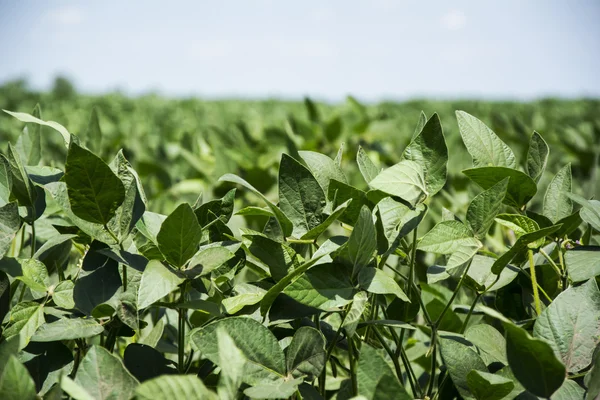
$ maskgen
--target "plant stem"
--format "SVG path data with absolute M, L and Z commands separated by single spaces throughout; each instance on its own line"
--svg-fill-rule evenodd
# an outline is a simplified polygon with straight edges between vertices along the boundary
M 417 240 L 417 227 L 413 231 L 413 240 L 411 244 L 411 255 L 410 260 L 408 280 L 407 282 L 406 289 L 410 297 L 410 288 L 412 287 L 414 280 L 414 271 L 416 262 Z
M 445 314 L 448 310 L 456 297 L 469 270 L 472 262 L 471 260 L 461 277 L 451 297 L 451 298 L 435 322 L 435 326 L 438 327 L 443 318 Z
M 568 280 L 567 271 L 565 266 L 563 250 L 561 243 L 558 243 L 558 251 L 559 261 L 561 268 L 563 272 L 563 290 L 567 289 L 568 284 Z
M 107 338 L 105 342 L 105 346 L 104 347 L 111 353 L 112 353 L 114 346 L 116 342 L 118 330 L 119 328 L 113 325 L 110 329 Z
M 354 342 L 352 338 L 348 338 L 348 350 L 350 370 L 350 374 L 352 385 L 352 395 L 357 397 L 358 393 L 358 389 L 356 369 L 355 361 L 356 355 L 355 351 Z
M 178 312 L 178 368 L 181 375 L 185 373 L 185 322 L 186 309 L 180 308 Z M 186 286 L 187 281 L 184 281 L 180 289 L 180 295 L 179 304 L 184 302 Z
M 536 276 L 535 267 L 533 256 L 533 252 L 530 248 L 528 251 L 528 255 L 530 267 L 532 284 L 533 288 L 533 293 L 536 312 L 538 316 L 541 314 L 541 307 Z
M 394 354 L 389 346 L 385 340 L 385 339 L 378 330 L 377 327 L 374 327 L 373 331 L 378 340 L 382 345 L 392 360 L 392 361 L 394 365 L 396 374 L 400 382 L 401 380 L 402 382 L 402 372 L 401 367 L 398 361 L 398 358 L 394 356 Z
M 540 248 L 539 251 L 540 254 L 545 258 L 555 271 L 559 277 L 563 278 L 563 272 L 552 259 L 543 249 L 544 248 Z
M 32 231 L 31 236 L 31 247 L 30 258 L 33 258 L 35 253 L 36 247 L 36 239 L 35 222 L 32 221 L 31 226 Z
M 540 291 L 549 302 L 550 302 L 554 301 L 552 299 L 539 284 L 537 286 L 539 291 Z M 523 268 L 519 267 L 521 272 L 525 274 L 528 279 L 532 280 L 531 275 L 526 271 Z
M 471 317 L 475 307 L 482 294 L 482 293 L 477 292 L 475 299 L 472 304 L 466 317 L 461 328 L 459 333 L 462 334 L 464 333 L 468 325 L 468 323 Z
M 432 326 L 431 347 L 431 362 L 430 371 L 431 369 L 430 376 L 428 382 L 426 394 L 427 397 L 431 397 L 433 389 L 435 383 L 435 379 L 437 366 L 437 328 L 434 326 Z

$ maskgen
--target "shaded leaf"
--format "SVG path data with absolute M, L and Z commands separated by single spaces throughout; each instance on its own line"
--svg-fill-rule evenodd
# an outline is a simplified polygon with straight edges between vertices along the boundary
M 529 176 L 537 183 L 538 183 L 546 167 L 549 153 L 549 148 L 546 142 L 538 132 L 534 131 L 529 142 L 526 165 L 526 170 Z
M 202 230 L 190 205 L 186 203 L 182 203 L 164 220 L 157 235 L 157 241 L 159 249 L 169 263 L 177 268 L 181 268 L 197 251 L 202 235 Z
M 572 181 L 571 172 L 571 165 L 567 164 L 553 178 L 548 187 L 544 197 L 543 214 L 555 223 L 561 219 L 570 215 L 572 211 L 572 203 L 567 194 L 571 192 Z

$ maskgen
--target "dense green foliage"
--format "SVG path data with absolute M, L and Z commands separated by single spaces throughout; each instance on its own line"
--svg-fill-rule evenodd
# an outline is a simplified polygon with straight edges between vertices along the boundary
M 365 107 L 352 99 L 336 107 L 312 103 L 171 101 L 150 96 L 132 100 L 117 95 L 100 98 L 78 96 L 63 82 L 50 94 L 29 93 L 16 83 L 1 88 L 0 104 L 9 111 L 0 116 L 0 134 L 6 143 L 0 157 L 0 398 L 149 399 L 234 399 L 238 398 L 367 399 L 593 399 L 599 395 L 600 345 L 600 203 L 597 199 L 600 140 L 599 101 L 544 101 L 526 104 L 416 102 Z

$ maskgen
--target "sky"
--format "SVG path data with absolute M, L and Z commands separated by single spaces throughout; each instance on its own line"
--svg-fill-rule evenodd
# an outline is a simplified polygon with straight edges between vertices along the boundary
M 0 83 L 17 78 L 26 78 L 32 88 L 48 89 L 58 73 L 69 77 L 79 90 L 90 94 L 119 90 L 133 95 L 154 92 L 172 96 L 199 96 L 207 98 L 300 98 L 305 95 L 323 100 L 338 101 L 350 94 L 367 101 L 406 99 L 418 97 L 445 98 L 527 99 L 549 96 L 578 97 L 600 97 L 600 0 L 514 0 L 492 1 L 313 0 L 136 1 L 0 0 Z

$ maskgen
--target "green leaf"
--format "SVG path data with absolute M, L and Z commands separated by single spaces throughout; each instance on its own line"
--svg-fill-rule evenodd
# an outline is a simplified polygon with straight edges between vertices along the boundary
M 175 274 L 175 272 L 166 267 L 160 262 L 152 259 L 147 265 L 142 275 L 138 295 L 138 309 L 146 308 L 170 293 L 178 287 L 182 283 L 184 279 Z
M 42 125 L 34 124 L 36 125 L 27 125 L 19 137 L 15 146 L 15 148 L 20 155 L 25 165 L 38 165 L 41 159 L 41 131 Z M 32 115 L 37 118 L 41 118 L 41 110 L 39 104 L 35 106 Z
M 162 375 L 162 376 L 146 381 L 139 385 L 135 391 L 137 398 L 144 400 L 171 400 L 176 399 L 199 400 L 214 400 L 218 399 L 217 395 L 213 392 L 206 388 L 202 381 L 196 375 Z
M 497 375 L 481 371 L 474 370 L 467 374 L 467 383 L 470 390 L 477 400 L 498 400 L 502 399 L 512 391 L 514 387 L 514 383 L 510 379 Z
M 365 291 L 361 291 L 356 293 L 353 299 L 351 307 L 346 316 L 343 323 L 343 327 L 346 333 L 347 337 L 353 337 L 356 330 L 361 319 L 362 315 L 366 308 L 368 299 L 368 295 Z
M 570 215 L 572 211 L 572 202 L 566 193 L 571 193 L 572 180 L 571 171 L 571 165 L 567 164 L 553 178 L 548 187 L 544 198 L 543 215 L 549 218 L 552 222 L 556 223 L 557 221 Z
M 41 262 L 35 259 L 28 259 L 24 260 L 21 260 L 21 264 L 23 276 L 16 277 L 23 282 L 33 291 L 40 292 L 40 294 L 34 293 L 34 298 L 39 298 L 43 296 L 50 284 L 50 281 L 48 276 L 48 272 L 45 265 Z
M 74 285 L 73 281 L 69 280 L 65 280 L 58 283 L 51 292 L 54 303 L 59 307 L 66 309 L 71 309 L 75 308 L 74 295 L 73 296 Z
M 61 376 L 60 384 L 61 390 L 68 394 L 71 397 L 76 400 L 95 400 L 86 389 L 75 383 L 70 377 L 66 375 Z
M 11 193 L 10 200 L 16 199 L 20 206 L 29 207 L 29 208 L 34 207 L 37 197 L 37 193 L 33 184 L 26 171 L 19 154 L 9 142 L 8 147 L 8 155 L 7 159 L 9 163 L 11 172 Z
M 177 268 L 181 268 L 197 251 L 202 235 L 202 229 L 198 223 L 196 216 L 190 205 L 186 203 L 182 203 L 168 216 L 162 224 L 157 236 L 158 247 L 165 258 L 170 264 Z
M 147 345 L 135 343 L 131 343 L 126 348 L 123 357 L 124 364 L 128 371 L 140 382 L 144 382 L 162 375 L 172 374 L 177 373 L 175 369 L 168 364 L 172 363 L 166 359 L 159 351 Z
M 109 399 L 118 400 L 128 400 L 134 395 L 138 382 L 126 369 L 120 360 L 105 349 L 96 345 L 92 345 L 83 359 L 78 369 L 74 382 L 85 389 L 94 399 L 99 400 Z
M 456 115 L 460 132 L 464 143 L 473 159 L 473 165 L 476 167 L 486 167 L 491 166 L 512 168 L 516 168 L 516 160 L 513 152 L 498 136 L 481 121 L 473 116 L 463 111 L 456 111 Z
M 377 249 L 377 239 L 376 230 L 371 212 L 367 206 L 362 206 L 359 217 L 351 233 L 347 243 L 347 252 L 353 268 L 352 272 L 352 276 L 356 276 L 359 271 L 370 263 Z
M 39 327 L 45 322 L 44 320 L 43 305 L 33 302 L 22 302 L 14 306 L 11 310 L 10 314 L 9 325 L 4 329 L 2 334 L 7 340 L 15 336 L 19 335 L 19 350 L 25 347 L 29 342 L 31 338 Z
M 368 156 L 364 149 L 360 145 L 357 154 L 357 163 L 360 171 L 363 177 L 367 183 L 371 182 L 381 171 L 371 160 Z
M 526 169 L 529 176 L 537 183 L 538 183 L 546 167 L 549 153 L 549 148 L 546 142 L 538 132 L 534 131 L 531 137 L 527 154 Z
M 552 396 L 552 400 L 584 400 L 587 391 L 576 382 L 570 379 L 566 379 L 563 384 Z M 592 398 L 588 393 L 588 398 Z
M 506 194 L 509 178 L 506 178 L 501 181 L 490 188 L 478 194 L 470 203 L 467 212 L 467 223 L 471 228 L 476 238 L 481 239 L 485 238 L 488 231 L 494 221 L 495 216 L 498 214 L 502 207 L 502 203 Z
M 73 294 L 74 301 L 77 309 L 89 316 L 93 315 L 96 308 L 101 305 L 110 301 L 122 286 L 121 278 L 117 263 L 113 262 L 106 265 L 95 270 L 91 273 L 78 279 L 75 283 Z M 113 304 L 113 308 L 117 305 Z
M 349 269 L 340 264 L 323 264 L 309 270 L 288 286 L 283 292 L 300 303 L 308 306 L 328 310 L 331 308 L 343 306 L 351 301 L 355 293 L 355 288 L 350 279 L 351 275 Z
M 499 224 L 504 226 L 512 230 L 517 238 L 521 237 L 525 234 L 534 232 L 540 229 L 540 227 L 536 221 L 526 216 L 519 214 L 499 214 L 495 219 Z
M 403 159 L 410 160 L 418 163 L 423 169 L 426 192 L 432 196 L 444 187 L 446 182 L 448 155 L 448 149 L 446 145 L 439 116 L 435 112 L 420 131 L 417 136 L 413 138 L 403 153 Z
M 242 283 L 235 286 L 234 290 L 237 295 L 223 299 L 222 304 L 228 314 L 234 314 L 241 310 L 243 307 L 256 304 L 262 300 L 267 291 L 257 286 L 247 283 Z
M 197 208 L 194 206 L 195 210 L 194 211 L 201 226 L 205 226 L 211 222 L 214 215 L 221 218 L 224 223 L 228 222 L 233 213 L 236 189 L 230 189 L 222 198 L 209 201 L 202 204 Z
M 467 177 L 486 190 L 489 189 L 503 180 L 509 178 L 506 195 L 503 201 L 504 204 L 515 207 L 520 209 L 524 205 L 533 198 L 537 191 L 536 183 L 527 175 L 520 171 L 513 169 L 502 167 L 481 167 L 464 170 L 462 171 Z
M 3 154 L 0 154 L 0 206 L 4 206 L 9 202 L 12 189 L 12 174 L 10 164 Z
M 306 233 L 321 223 L 323 208 L 326 202 L 325 194 L 319 183 L 308 169 L 289 156 L 283 154 L 281 160 L 279 171 L 279 205 L 284 214 L 288 216 L 293 225 L 292 236 L 299 238 Z
M 194 279 L 199 276 L 204 276 L 210 273 L 231 259 L 235 257 L 235 253 L 234 247 L 240 247 L 234 245 L 231 249 L 223 245 L 227 242 L 217 242 L 206 246 L 202 246 L 200 250 L 192 257 L 184 273 L 190 279 Z
M 329 183 L 332 178 L 345 183 L 348 183 L 344 173 L 340 167 L 328 156 L 314 151 L 299 151 L 298 153 L 307 166 L 314 177 L 319 183 L 324 193 L 328 193 Z
M 580 196 L 571 193 L 567 193 L 567 196 L 572 200 L 579 204 L 583 207 L 580 213 L 582 220 L 589 224 L 597 231 L 600 231 L 600 201 L 596 200 L 587 200 Z
M 600 394 L 600 343 L 596 348 L 593 354 L 592 360 L 592 364 L 591 368 L 584 378 L 584 382 L 588 389 L 587 399 L 596 399 Z
M 482 245 L 478 240 L 474 238 L 472 233 L 467 226 L 458 221 L 450 220 L 438 223 L 420 240 L 417 247 L 419 250 L 441 254 L 451 254 L 465 246 L 478 248 Z
M 67 156 L 64 179 L 67 185 L 68 195 L 72 212 L 80 218 L 90 222 L 104 225 L 108 223 L 115 214 L 118 207 L 123 203 L 125 196 L 124 185 L 104 161 L 89 151 L 81 147 L 75 143 L 71 143 Z
M 448 373 L 460 395 L 466 400 L 475 399 L 471 394 L 468 382 L 468 376 L 471 371 L 476 371 L 487 372 L 487 368 L 485 363 L 472 346 L 471 346 L 460 336 L 453 334 L 441 335 L 440 340 L 440 350 L 444 363 L 448 369 Z
M 262 384 L 244 390 L 245 395 L 253 399 L 280 399 L 289 398 L 294 395 L 298 389 L 298 385 L 302 383 L 304 379 L 298 378 L 300 379 L 280 379 L 272 383 Z
M 159 319 L 149 332 L 146 330 L 142 330 L 142 334 L 139 339 L 138 343 L 147 345 L 152 347 L 156 347 L 164 332 L 164 319 Z
M 221 371 L 217 390 L 220 398 L 236 398 L 238 393 L 238 389 L 241 385 L 243 381 L 243 377 L 246 360 L 245 356 L 235 344 L 233 340 L 223 328 L 218 328 L 216 332 L 218 345 L 219 357 L 219 364 Z
M 562 385 L 566 375 L 566 371 L 565 367 L 556 357 L 552 348 L 545 340 L 533 338 L 523 329 L 516 326 L 511 323 L 503 323 L 505 330 L 507 345 L 507 359 L 516 379 L 530 392 L 537 396 L 548 398 Z
M 425 199 L 428 195 L 425 183 L 424 171 L 421 165 L 411 160 L 403 160 L 391 167 L 385 169 L 374 178 L 369 184 L 372 189 L 376 189 L 391 195 L 399 197 L 414 206 Z
M 398 246 L 400 240 L 416 228 L 425 215 L 427 208 L 425 205 L 421 204 L 412 209 L 402 203 L 394 200 L 390 197 L 386 197 L 377 203 L 377 208 L 379 217 L 385 238 L 387 239 L 388 251 L 391 252 Z
M 581 246 L 567 251 L 564 256 L 565 262 L 569 277 L 574 283 L 585 281 L 600 275 L 600 246 Z
M 72 318 L 74 319 L 63 318 L 59 319 L 59 320 L 41 325 L 33 336 L 31 340 L 35 342 L 48 342 L 64 340 L 70 340 L 82 338 L 89 338 L 98 335 L 104 331 L 104 327 L 95 320 L 94 319 L 80 318 Z
M 245 187 L 261 198 L 264 201 L 274 214 L 282 230 L 283 234 L 287 237 L 291 235 L 294 227 L 292 223 L 288 217 L 284 213 L 284 212 L 267 199 L 263 194 L 243 179 L 235 175 L 231 174 L 226 174 L 219 178 L 219 181 L 223 181 L 235 183 L 239 184 Z
M 310 327 L 301 327 L 295 333 L 290 344 L 286 350 L 286 357 L 287 373 L 296 378 L 307 376 L 309 380 L 319 375 L 325 366 L 325 357 L 326 353 L 325 344 L 325 339 L 322 333 L 315 329 Z
M 492 270 L 495 261 L 496 260 L 490 257 L 481 255 L 474 255 L 471 265 L 467 273 L 468 277 L 477 285 L 476 290 L 484 290 L 487 292 L 498 290 L 511 283 L 517 276 L 519 272 L 518 268 L 511 266 L 503 269 L 499 276 L 494 274 Z
M 9 312 L 11 307 L 11 283 L 7 275 L 4 271 L 0 271 L 0 321 L 3 321 L 5 317 Z M 2 360 L 0 357 L 0 363 Z
M 243 381 L 251 385 L 255 385 L 283 378 L 286 374 L 285 356 L 276 338 L 268 329 L 258 322 L 249 318 L 241 317 L 232 317 L 216 321 L 190 332 L 190 340 L 193 348 L 200 351 L 202 355 L 217 365 L 220 364 L 217 329 L 223 329 L 230 337 L 249 362 L 246 363 L 244 370 Z
M 490 325 L 482 324 L 477 324 L 468 328 L 465 333 L 465 338 L 475 345 L 479 350 L 481 357 L 485 360 L 488 365 L 494 362 L 499 362 L 505 365 L 509 365 L 506 356 L 506 341 L 502 334 L 496 329 Z
M 95 107 L 93 107 L 85 136 L 87 140 L 87 142 L 91 144 L 91 148 L 98 153 L 102 151 L 102 146 L 101 148 L 102 140 L 102 133 L 100 127 L 98 113 L 98 109 Z
M 311 240 L 316 239 L 323 233 L 327 230 L 327 228 L 340 218 L 345 212 L 353 200 L 351 198 L 343 203 L 337 206 L 333 211 L 322 223 L 317 226 L 313 228 L 302 236 L 301 239 L 306 240 Z
M 600 341 L 600 298 L 600 292 L 594 279 L 590 279 L 586 283 L 576 287 L 571 287 L 558 295 L 536 320 L 533 332 L 535 336 L 546 339 L 556 354 L 563 362 L 568 372 L 576 373 L 589 366 L 592 360 L 592 354 L 594 349 Z
M 52 121 L 44 121 L 36 117 L 26 113 L 18 112 L 14 112 L 3 110 L 3 111 L 16 118 L 20 121 L 27 123 L 33 123 L 41 125 L 48 126 L 54 129 L 59 132 L 62 136 L 66 146 L 68 149 L 71 139 L 71 135 L 65 127 L 56 122 Z
M 251 242 L 248 247 L 248 251 L 264 264 L 269 270 L 272 277 L 277 281 L 282 279 L 295 267 L 297 260 L 296 252 L 291 247 L 286 244 L 277 242 L 269 238 L 257 235 L 251 236 Z
M 381 294 L 392 294 L 406 302 L 411 302 L 404 292 L 393 278 L 385 274 L 382 270 L 373 267 L 371 268 L 365 268 L 360 271 L 358 278 L 359 286 L 364 290 L 370 293 Z
M 354 225 L 359 217 L 362 206 L 370 204 L 365 192 L 347 184 L 335 180 L 331 180 L 330 183 L 328 195 L 328 199 L 332 202 L 332 207 L 338 207 L 349 200 L 351 200 L 345 212 L 339 217 L 340 221 L 350 225 Z
M 400 400 L 408 400 L 412 398 L 398 381 L 387 362 L 384 359 L 374 348 L 365 343 L 362 346 L 360 353 L 357 370 L 358 394 L 363 396 L 368 399 L 379 399 L 378 394 L 389 393 L 393 393 L 395 399 Z
M 4 400 L 32 400 L 36 398 L 36 388 L 33 380 L 25 366 L 18 360 L 16 356 L 11 355 L 3 368 L 2 373 L 0 376 L 0 397 Z
M 4 256 L 9 249 L 14 238 L 21 227 L 21 219 L 19 215 L 18 206 L 16 202 L 12 202 L 0 207 L 0 259 Z
M 419 119 L 416 126 L 412 136 L 412 140 L 413 139 L 419 135 L 423 129 L 428 120 L 428 119 L 424 111 L 421 111 L 419 115 Z

